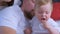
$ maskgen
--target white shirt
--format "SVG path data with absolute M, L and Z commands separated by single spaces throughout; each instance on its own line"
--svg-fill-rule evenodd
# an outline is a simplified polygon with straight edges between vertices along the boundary
M 32 32 L 33 30 L 32 34 L 49 34 L 48 30 L 46 30 L 43 26 L 43 24 L 36 18 L 38 17 L 34 17 L 32 20 L 31 24 L 32 28 Z M 50 24 L 60 32 L 60 28 L 58 24 L 52 19 L 50 18 L 48 21 Z
M 60 27 L 60 20 L 56 20 L 56 21 L 59 25 Z
M 25 21 L 24 15 L 22 11 L 18 5 L 14 5 L 9 7 L 8 7 L 0 11 L 0 26 L 6 26 L 11 28 L 15 30 L 16 30 L 16 34 L 24 34 L 23 29 L 24 31 Z
M 27 18 L 25 18 L 25 25 L 26 23 L 25 28 L 30 28 L 31 26 L 31 20 Z

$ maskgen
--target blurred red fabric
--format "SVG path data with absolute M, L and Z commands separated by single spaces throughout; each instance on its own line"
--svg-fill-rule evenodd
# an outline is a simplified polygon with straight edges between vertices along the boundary
M 60 20 L 60 2 L 55 2 L 57 3 L 53 3 L 53 11 L 51 17 L 55 20 Z

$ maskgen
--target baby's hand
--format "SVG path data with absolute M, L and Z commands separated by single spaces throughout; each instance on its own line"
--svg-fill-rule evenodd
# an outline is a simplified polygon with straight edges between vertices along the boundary
M 44 27 L 47 28 L 51 27 L 50 22 L 49 24 L 48 19 L 42 18 L 41 21 Z

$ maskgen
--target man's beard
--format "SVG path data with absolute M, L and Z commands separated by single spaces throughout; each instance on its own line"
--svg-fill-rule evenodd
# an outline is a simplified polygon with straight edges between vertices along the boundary
M 31 14 L 31 12 L 24 11 L 25 17 L 29 19 L 32 19 L 34 15 Z

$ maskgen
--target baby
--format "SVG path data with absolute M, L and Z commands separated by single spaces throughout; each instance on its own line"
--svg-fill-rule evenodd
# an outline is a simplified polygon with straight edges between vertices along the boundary
M 52 11 L 52 6 L 53 8 L 52 4 L 52 0 L 35 0 L 35 16 L 33 18 L 31 22 L 32 30 L 32 34 L 59 34 L 60 30 L 60 28 L 58 24 L 51 18 L 50 18 Z

